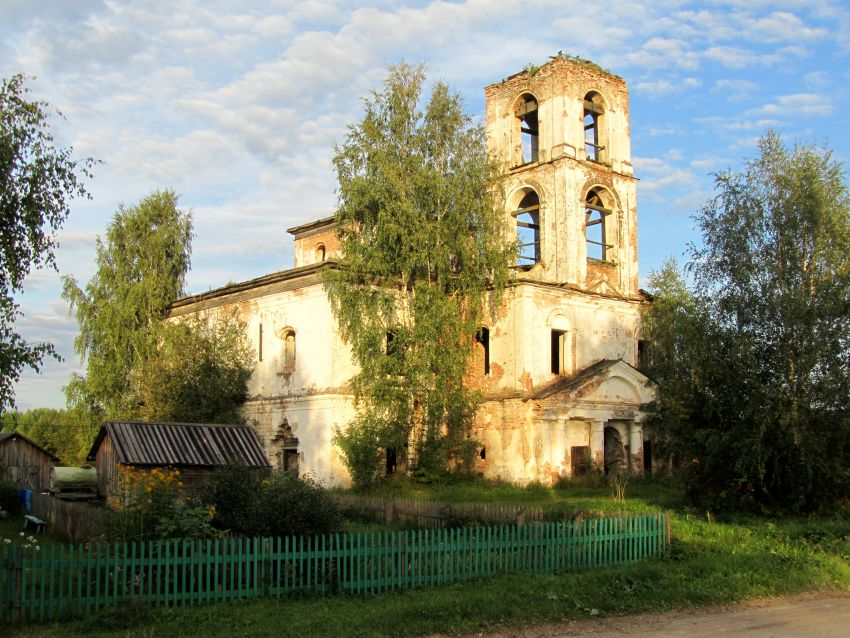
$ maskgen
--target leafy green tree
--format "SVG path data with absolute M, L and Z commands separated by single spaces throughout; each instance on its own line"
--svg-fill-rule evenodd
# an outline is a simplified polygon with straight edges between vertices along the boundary
M 239 409 L 247 397 L 247 383 L 253 369 L 254 355 L 246 336 L 245 324 L 234 311 L 165 321 L 170 305 L 183 293 L 185 279 L 190 263 L 192 229 L 190 213 L 178 210 L 174 191 L 156 191 L 145 198 L 135 207 L 119 209 L 108 229 L 105 242 L 98 241 L 97 272 L 84 290 L 70 277 L 65 277 L 63 293 L 75 309 L 81 332 L 75 343 L 77 352 L 86 359 L 86 376 L 75 376 L 66 390 L 70 406 L 90 424 L 87 440 L 104 419 L 134 419 L 197 422 L 242 422 Z
M 239 410 L 247 398 L 247 383 L 253 370 L 256 355 L 247 338 L 246 324 L 235 310 L 205 315 L 195 315 L 165 324 L 159 349 L 149 364 L 148 383 L 140 389 L 141 398 L 140 416 L 145 419 L 185 422 L 221 423 L 241 423 L 244 419 Z
M 38 408 L 21 412 L 5 412 L 0 419 L 0 430 L 11 432 L 16 430 L 38 445 L 59 457 L 64 464 L 76 465 L 83 463 L 91 444 L 91 440 L 83 440 L 78 436 L 81 424 L 77 415 L 70 411 L 45 408 Z
M 94 428 L 104 419 L 128 419 L 142 416 L 141 389 L 149 386 L 150 362 L 156 359 L 163 329 L 163 320 L 171 303 L 183 294 L 185 280 L 190 264 L 192 229 L 191 214 L 177 209 L 177 195 L 171 190 L 153 192 L 132 208 L 120 207 L 107 230 L 105 241 L 97 238 L 97 271 L 83 290 L 71 276 L 64 277 L 63 297 L 71 303 L 80 327 L 80 333 L 75 342 L 75 350 L 86 361 L 86 375 L 74 375 L 66 390 L 69 405 L 86 416 Z
M 46 102 L 28 100 L 24 76 L 19 74 L 0 82 L 0 413 L 14 404 L 14 385 L 25 368 L 40 369 L 45 356 L 57 357 L 53 345 L 45 343 L 29 344 L 15 331 L 15 322 L 21 315 L 13 295 L 22 291 L 24 280 L 32 269 L 47 266 L 55 268 L 55 234 L 68 216 L 72 198 L 89 196 L 80 177 L 90 177 L 91 159 L 73 160 L 71 148 L 57 148 L 49 128 Z
M 343 338 L 350 344 L 359 372 L 349 381 L 358 407 L 357 419 L 336 437 L 355 482 L 368 484 L 380 468 L 381 451 L 394 447 L 402 460 L 409 444 L 413 444 L 409 461 L 423 471 L 443 471 L 448 458 L 469 445 L 469 428 L 478 404 L 478 395 L 463 386 L 473 342 L 489 303 L 498 304 L 516 253 L 503 234 L 503 221 L 497 211 L 498 169 L 487 154 L 484 130 L 463 113 L 461 98 L 442 83 L 435 83 L 428 101 L 423 103 L 424 68 L 402 64 L 390 68 L 383 88 L 364 101 L 365 115 L 360 123 L 351 127 L 343 145 L 337 148 L 334 162 L 339 184 L 339 204 L 336 214 L 344 258 L 337 269 L 327 269 L 325 282 Z
M 739 506 L 770 509 L 813 510 L 847 494 L 850 482 L 846 460 L 850 455 L 850 416 L 847 404 L 850 393 L 850 203 L 843 169 L 828 150 L 807 146 L 785 147 L 777 133 L 769 132 L 759 143 L 760 155 L 741 172 L 725 172 L 716 176 L 717 193 L 695 217 L 704 239 L 701 247 L 691 247 L 693 284 L 689 290 L 664 270 L 653 279 L 655 302 L 647 317 L 647 334 L 651 347 L 646 370 L 661 383 L 655 425 L 666 433 L 683 467 L 692 497 L 713 507 Z

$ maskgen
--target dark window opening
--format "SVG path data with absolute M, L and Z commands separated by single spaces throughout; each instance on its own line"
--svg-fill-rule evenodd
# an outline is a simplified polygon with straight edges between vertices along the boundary
M 317 262 L 321 262 L 325 261 L 326 257 L 326 249 L 323 244 L 319 244 L 316 248 L 316 258 Z
M 566 332 L 561 330 L 551 330 L 551 370 L 552 374 L 565 374 L 564 355 L 566 336 Z
M 482 446 L 481 451 L 480 449 L 479 455 L 482 460 L 486 460 L 486 447 Z
M 613 247 L 608 240 L 608 230 L 607 218 L 613 211 L 606 208 L 598 190 L 591 190 L 588 194 L 585 201 L 585 224 L 587 251 L 587 258 L 605 261 L 610 255 L 610 251 Z
M 388 356 L 394 356 L 398 353 L 399 343 L 394 330 L 390 330 L 386 332 L 386 345 L 385 349 Z
M 538 161 L 539 136 L 538 109 L 538 105 L 536 99 L 530 95 L 523 95 L 516 111 L 516 115 L 519 120 L 520 129 L 522 160 L 523 163 L 529 163 Z
M 299 454 L 296 448 L 287 448 L 283 450 L 281 466 L 283 470 L 291 473 L 297 476 L 299 469 Z
M 261 363 L 263 360 L 263 326 L 260 322 L 258 332 L 258 359 Z
M 644 440 L 643 447 L 643 470 L 646 475 L 652 475 L 652 440 Z
M 593 93 L 589 93 L 584 100 L 584 114 L 583 118 L 584 130 L 584 140 L 586 155 L 586 159 L 597 162 L 601 162 L 604 149 L 600 141 L 600 122 L 603 111 L 600 95 Z
M 298 450 L 299 440 L 294 434 L 288 420 L 284 419 L 278 427 L 277 431 L 272 440 L 281 446 L 279 457 L 280 461 L 279 465 L 282 470 L 298 475 L 300 454 Z
M 531 265 L 540 261 L 540 205 L 538 196 L 536 192 L 530 191 L 522 199 L 517 208 L 512 214 L 516 220 L 517 243 L 518 245 L 517 266 Z
M 641 369 L 646 360 L 646 342 L 643 340 L 638 340 L 637 345 L 637 367 Z
M 385 466 L 387 475 L 391 475 L 395 473 L 397 468 L 398 461 L 397 448 L 395 447 L 387 447 L 386 450 L 386 464 Z
M 475 336 L 476 343 L 478 343 L 481 347 L 483 358 L 483 374 L 486 375 L 490 374 L 490 346 L 489 329 L 486 327 L 481 327 Z

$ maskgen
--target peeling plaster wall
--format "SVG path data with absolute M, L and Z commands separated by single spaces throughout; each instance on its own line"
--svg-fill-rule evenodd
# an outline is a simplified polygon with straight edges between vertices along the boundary
M 553 329 L 566 330 L 568 336 L 565 355 L 567 374 L 580 370 L 601 359 L 621 359 L 633 366 L 637 364 L 637 333 L 640 323 L 640 312 L 643 302 L 591 295 L 556 287 L 527 283 L 514 286 L 505 295 L 504 309 L 490 328 L 491 374 L 481 378 L 478 385 L 487 396 L 510 396 L 530 391 L 558 377 L 551 372 L 551 333 Z
M 524 72 L 486 88 L 486 118 L 490 151 L 501 163 L 506 173 L 504 211 L 507 231 L 513 236 L 516 224 L 510 213 L 516 209 L 524 189 L 533 188 L 540 198 L 541 261 L 527 269 L 524 278 L 573 285 L 581 289 L 631 298 L 638 296 L 636 181 L 631 163 L 628 121 L 628 93 L 624 80 L 599 71 L 588 65 L 557 58 L 533 74 Z M 610 200 L 607 204 L 614 212 L 605 219 L 608 228 L 606 241 L 613 245 L 604 261 L 588 260 L 584 226 L 584 201 L 588 190 L 601 186 Z M 519 125 L 515 112 L 517 102 L 527 92 L 537 97 L 540 129 L 538 161 L 522 165 Z M 584 143 L 583 98 L 591 90 L 603 96 L 605 113 L 600 124 L 601 138 L 607 148 L 601 162 L 587 160 Z
M 339 455 L 339 451 L 333 444 L 333 436 L 336 428 L 343 428 L 354 418 L 355 413 L 351 397 L 340 393 L 308 396 L 291 396 L 271 398 L 255 397 L 246 403 L 244 410 L 245 416 L 254 425 L 274 467 L 280 467 L 282 447 L 275 437 L 284 420 L 288 423 L 294 436 L 298 438 L 299 462 L 299 474 L 309 476 L 322 484 L 348 487 L 351 483 L 350 477 Z
M 272 464 L 280 467 L 282 444 L 275 437 L 285 418 L 299 442 L 299 472 L 328 485 L 350 485 L 350 478 L 339 457 L 332 440 L 335 427 L 344 427 L 354 416 L 353 404 L 345 386 L 356 371 L 349 348 L 341 339 L 327 296 L 320 282 L 314 276 L 302 279 L 300 287 L 277 291 L 262 287 L 231 295 L 223 295 L 212 302 L 203 303 L 206 311 L 219 312 L 236 307 L 247 324 L 247 334 L 257 357 L 256 366 L 248 385 L 249 399 L 243 410 L 248 421 L 254 425 Z M 290 371 L 284 367 L 284 337 L 289 330 L 295 333 L 295 367 Z M 182 310 L 182 314 L 193 312 L 190 306 Z
M 323 247 L 325 252 L 324 260 L 338 258 L 340 254 L 340 242 L 336 230 L 335 224 L 330 224 L 308 232 L 295 234 L 294 251 L 294 268 L 323 261 L 319 248 Z

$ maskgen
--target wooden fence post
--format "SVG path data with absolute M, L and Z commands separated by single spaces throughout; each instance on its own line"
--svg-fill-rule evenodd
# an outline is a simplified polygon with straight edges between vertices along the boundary
M 670 512 L 667 510 L 665 519 L 666 521 L 666 549 L 669 553 L 671 541 L 671 519 Z
M 519 507 L 516 514 L 516 525 L 520 527 L 525 525 L 527 519 L 527 515 L 526 508 L 522 507 Z
M 13 547 L 10 550 L 10 567 L 12 571 L 10 578 L 12 589 L 10 598 L 11 606 L 11 618 L 12 622 L 20 622 L 22 613 L 21 608 L 22 576 L 23 572 L 22 557 L 23 551 Z

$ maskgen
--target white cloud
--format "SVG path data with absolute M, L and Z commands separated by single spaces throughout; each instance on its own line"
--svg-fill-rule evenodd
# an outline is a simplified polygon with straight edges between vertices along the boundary
M 693 77 L 687 77 L 682 79 L 672 80 L 663 78 L 656 80 L 641 81 L 636 83 L 634 87 L 637 91 L 641 91 L 653 97 L 659 97 L 672 94 L 682 93 L 701 86 L 701 80 Z
M 747 111 L 748 114 L 763 115 L 774 117 L 798 117 L 831 115 L 835 111 L 830 96 L 818 93 L 797 93 L 786 95 L 778 96 L 775 101 Z
M 643 68 L 658 69 L 673 67 L 688 69 L 696 69 L 699 65 L 699 57 L 688 42 L 675 38 L 654 37 L 644 43 L 640 50 L 628 53 L 625 58 L 629 64 Z

